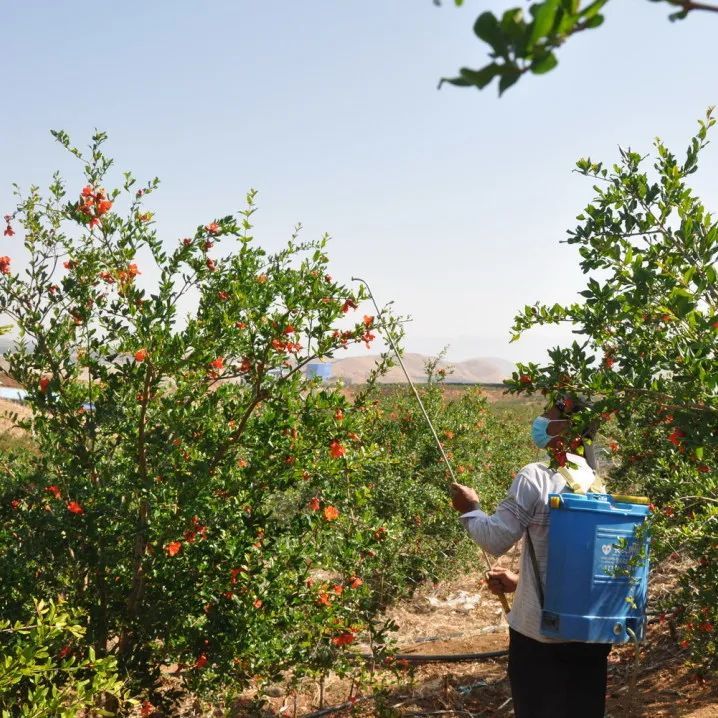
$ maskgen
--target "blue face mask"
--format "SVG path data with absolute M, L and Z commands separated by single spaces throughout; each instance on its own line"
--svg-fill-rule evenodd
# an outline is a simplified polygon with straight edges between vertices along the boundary
M 539 448 L 545 448 L 549 442 L 553 437 L 547 433 L 547 428 L 551 420 L 542 416 L 538 416 L 533 422 L 531 428 L 531 435 L 534 442 Z

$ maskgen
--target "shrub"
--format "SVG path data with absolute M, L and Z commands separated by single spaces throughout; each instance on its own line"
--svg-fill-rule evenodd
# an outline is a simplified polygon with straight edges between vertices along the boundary
M 716 352 L 718 332 L 718 288 L 716 264 L 718 253 L 718 225 L 688 185 L 715 119 L 710 111 L 681 161 L 658 140 L 652 174 L 645 170 L 646 158 L 635 151 L 621 151 L 620 162 L 610 168 L 587 159 L 578 162 L 578 171 L 595 181 L 596 197 L 578 217 L 579 224 L 566 240 L 579 248 L 582 272 L 588 276 L 583 302 L 565 306 L 528 306 L 515 320 L 516 335 L 536 324 L 570 322 L 583 341 L 552 350 L 547 366 L 523 365 L 508 384 L 513 392 L 541 392 L 549 401 L 561 393 L 583 394 L 593 401 L 593 409 L 577 419 L 576 432 L 589 422 L 602 423 L 615 461 L 611 481 L 617 490 L 647 493 L 657 506 L 652 524 L 654 561 L 678 552 L 690 560 L 693 567 L 678 577 L 679 587 L 666 608 L 677 608 L 685 630 L 684 646 L 706 665 L 715 666 L 718 660 L 718 645 L 713 635 L 718 616 L 718 539 L 714 525 L 718 516 L 716 454 L 718 439 L 718 368 Z M 561 450 L 554 455 L 554 462 L 566 461 Z
M 93 649 L 83 643 L 84 631 L 79 614 L 69 609 L 62 601 L 48 603 L 36 601 L 32 613 L 16 623 L 0 620 L 0 644 L 3 648 L 0 663 L 0 707 L 3 716 L 42 718 L 67 718 L 115 715 L 126 702 L 122 682 L 118 679 L 116 661 L 113 657 L 98 658 Z
M 350 402 L 341 388 L 305 378 L 302 369 L 316 357 L 330 357 L 350 343 L 372 344 L 379 322 L 399 339 L 398 323 L 387 313 L 351 320 L 363 297 L 329 276 L 326 238 L 302 243 L 296 234 L 279 252 L 269 255 L 251 237 L 254 193 L 249 194 L 245 211 L 200 224 L 192 235 L 166 244 L 158 240 L 152 213 L 142 205 L 157 186 L 156 180 L 142 187 L 126 172 L 120 189 L 103 189 L 113 167 L 102 151 L 105 134 L 97 134 L 86 157 L 59 131 L 55 138 L 84 164 L 85 182 L 68 193 L 57 174 L 46 198 L 34 187 L 7 219 L 7 234 L 23 233 L 23 251 L 1 259 L 0 309 L 14 320 L 20 338 L 8 357 L 11 375 L 28 389 L 32 418 L 20 423 L 34 437 L 32 449 L 0 451 L 5 478 L 0 489 L 0 575 L 7 589 L 0 598 L 0 615 L 17 621 L 30 601 L 28 586 L 38 595 L 64 595 L 84 612 L 87 640 L 97 656 L 114 655 L 135 686 L 153 687 L 162 666 L 174 666 L 185 683 L 197 691 L 240 690 L 255 679 L 360 668 L 350 649 L 360 633 L 381 653 L 390 627 L 379 615 L 388 599 L 424 577 L 436 575 L 445 556 L 460 556 L 463 535 L 448 507 L 446 477 L 424 425 L 414 419 L 400 432 L 370 392 Z M 456 433 L 456 456 L 487 473 L 486 487 L 509 483 L 508 468 L 519 464 L 511 449 L 526 442 L 492 435 L 499 427 L 478 395 L 445 405 L 436 386 L 426 395 L 442 429 Z M 403 396 L 397 410 L 416 417 L 416 408 Z M 189 316 L 181 318 L 178 307 L 191 297 Z M 13 272 L 21 257 L 28 271 Z

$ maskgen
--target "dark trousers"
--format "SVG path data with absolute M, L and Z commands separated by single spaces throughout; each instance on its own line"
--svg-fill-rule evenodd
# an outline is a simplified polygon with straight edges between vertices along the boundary
M 560 643 L 544 643 L 536 641 L 510 629 L 508 672 L 516 718 L 604 718 L 607 676 L 607 657 L 612 645 L 574 642 Z

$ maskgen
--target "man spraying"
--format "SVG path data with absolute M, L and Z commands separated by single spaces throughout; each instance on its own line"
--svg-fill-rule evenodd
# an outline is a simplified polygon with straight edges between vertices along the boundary
M 532 463 L 522 468 L 513 480 L 507 495 L 491 516 L 479 509 L 479 497 L 472 488 L 456 483 L 451 485 L 452 505 L 461 514 L 460 519 L 474 541 L 491 554 L 503 554 L 525 536 L 518 575 L 501 568 L 494 568 L 488 574 L 488 587 L 495 593 L 516 592 L 508 619 L 510 634 L 508 671 L 516 718 L 604 718 L 607 675 L 607 658 L 611 645 L 602 643 L 564 642 L 543 636 L 540 630 L 544 586 L 546 577 L 549 515 L 548 495 L 569 491 L 605 491 L 594 472 L 595 463 L 591 441 L 573 444 L 573 450 L 584 454 L 568 453 L 566 459 L 574 468 L 562 467 L 558 472 L 542 463 Z M 559 450 L 566 444 L 563 437 L 570 425 L 569 414 L 582 407 L 571 398 L 558 401 L 532 423 L 532 438 L 538 447 Z

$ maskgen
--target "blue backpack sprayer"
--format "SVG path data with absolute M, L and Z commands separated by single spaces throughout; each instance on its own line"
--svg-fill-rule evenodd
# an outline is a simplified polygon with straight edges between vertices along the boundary
M 546 636 L 559 639 L 603 643 L 618 643 L 643 639 L 645 632 L 645 615 L 647 596 L 649 539 L 646 533 L 637 535 L 637 529 L 645 522 L 649 507 L 642 497 L 616 496 L 597 493 L 562 493 L 549 496 L 550 512 L 548 558 L 541 627 L 541 632 Z
M 526 546 L 530 553 L 542 608 L 541 631 L 544 635 L 558 640 L 603 643 L 623 643 L 631 640 L 638 642 L 644 637 L 646 617 L 649 535 L 640 529 L 648 516 L 648 499 L 643 497 L 621 496 L 594 491 L 593 484 L 585 494 L 571 481 L 570 471 L 560 471 L 567 482 L 567 492 L 549 495 L 549 519 L 548 560 L 545 586 L 541 580 L 530 537 L 527 532 Z M 352 277 L 364 285 L 377 313 L 377 318 L 411 388 L 454 482 L 456 478 L 450 463 L 421 399 L 408 373 L 391 335 L 381 321 L 381 312 L 366 281 Z M 505 613 L 511 609 L 504 593 L 498 595 Z M 481 549 L 488 570 L 493 565 L 486 552 Z

